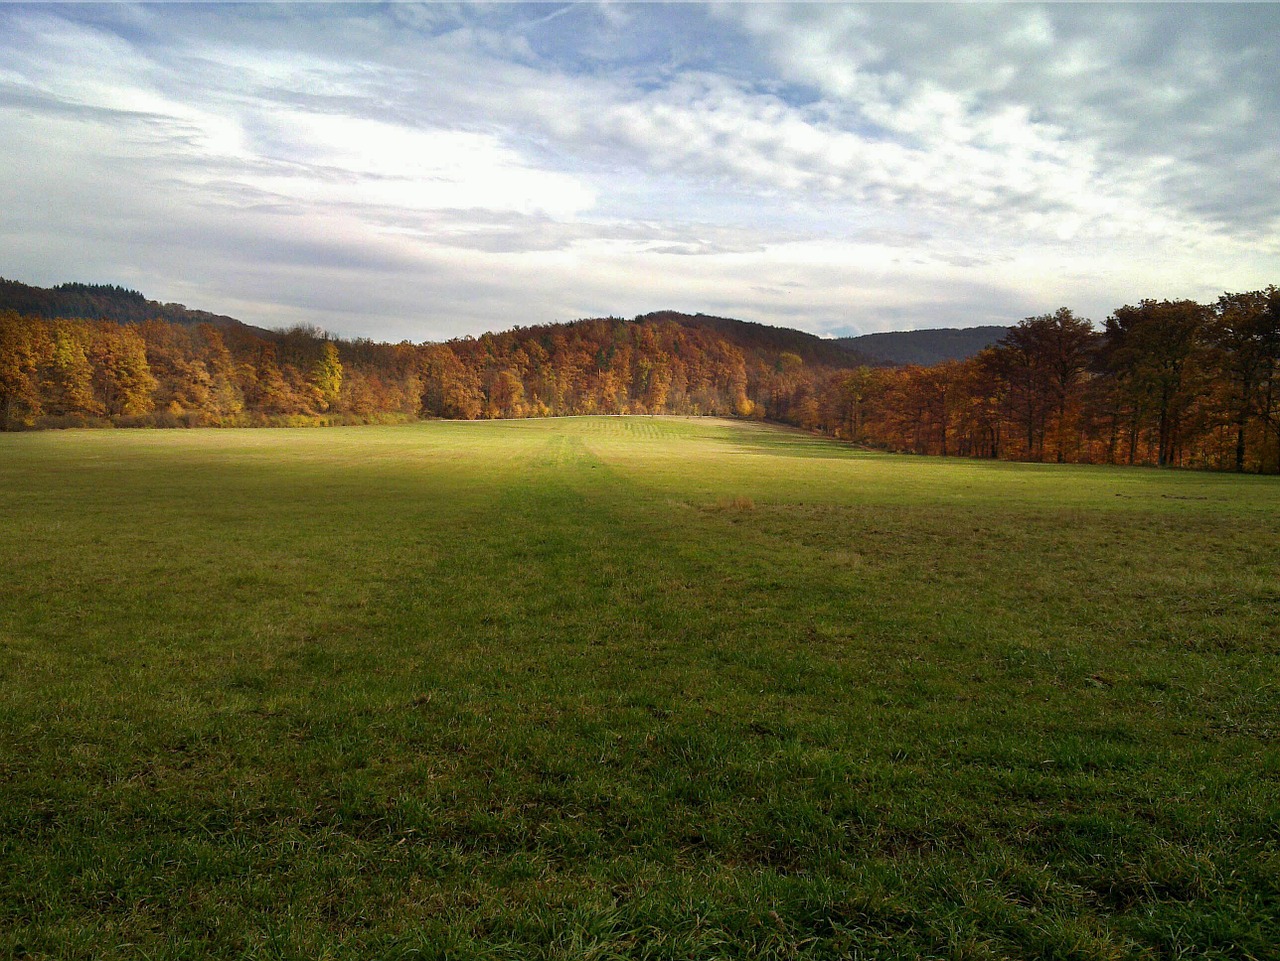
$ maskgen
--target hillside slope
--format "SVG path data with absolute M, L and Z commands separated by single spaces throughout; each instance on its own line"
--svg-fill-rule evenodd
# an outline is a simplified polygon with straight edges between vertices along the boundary
M 1010 328 L 998 326 L 980 326 L 960 329 L 937 329 L 876 333 L 854 337 L 841 338 L 834 343 L 877 361 L 894 365 L 916 365 L 929 366 L 949 360 L 963 360 L 994 344 L 1006 335 Z
M 816 428 L 837 392 L 834 385 L 861 361 L 857 354 L 810 334 L 724 318 L 661 312 L 629 320 L 611 317 L 511 329 L 439 343 L 397 344 L 333 337 L 315 327 L 263 332 L 230 318 L 156 303 L 126 288 L 70 284 L 47 290 L 5 281 L 0 298 L 0 428 L 85 425 L 88 418 L 125 418 L 131 423 L 245 425 L 324 416 L 360 420 L 422 416 L 463 419 L 609 413 L 752 416 Z
M 0 311 L 12 310 L 21 315 L 51 319 L 88 319 L 133 324 L 157 319 L 186 327 L 207 323 L 225 331 L 277 340 L 279 332 L 251 325 L 229 316 L 189 308 L 184 305 L 150 300 L 138 291 L 115 285 L 64 283 L 48 289 L 0 278 Z M 635 317 L 634 323 L 642 325 L 674 323 L 686 328 L 711 332 L 759 361 L 774 362 L 783 353 L 797 354 L 807 365 L 843 369 L 877 362 L 858 348 L 798 330 L 727 318 L 663 310 Z M 560 325 L 537 325 L 540 332 Z M 615 318 L 599 318 L 604 321 L 626 323 Z
M 11 310 L 23 315 L 55 319 L 73 319 L 110 320 L 119 323 L 141 323 L 157 319 L 183 326 L 194 326 L 207 323 L 226 331 L 270 336 L 272 332 L 228 316 L 188 308 L 183 304 L 157 302 L 148 299 L 140 292 L 116 285 L 65 283 L 48 289 L 0 278 L 0 311 Z
M 809 333 L 789 328 L 776 327 L 758 323 L 701 314 L 690 315 L 672 311 L 660 311 L 637 317 L 637 323 L 669 321 L 685 327 L 711 330 L 740 348 L 751 353 L 775 357 L 783 353 L 791 353 L 800 357 L 806 364 L 844 369 L 862 365 L 875 364 L 874 360 L 857 346 L 846 346 L 840 340 L 825 339 Z

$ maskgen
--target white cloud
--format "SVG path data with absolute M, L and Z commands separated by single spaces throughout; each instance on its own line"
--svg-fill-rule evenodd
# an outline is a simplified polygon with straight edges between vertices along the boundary
M 249 178 L 252 185 L 309 203 L 364 204 L 413 210 L 466 208 L 571 217 L 590 209 L 596 202 L 592 190 L 571 175 L 534 168 L 494 135 L 452 130 L 422 130 L 356 117 L 288 111 L 272 113 L 268 154 L 280 153 L 281 175 Z
M 635 313 L 671 306 L 819 329 L 998 322 L 1068 304 L 1093 317 L 1137 296 L 1206 296 L 1274 281 L 1280 247 L 1277 66 L 1253 35 L 1271 11 L 1193 13 L 1185 31 L 1168 11 L 1133 8 L 756 6 L 718 7 L 569 8 L 392 6 L 388 11 L 257 7 L 34 8 L 0 13 L 0 201 L 6 274 L 44 283 L 77 278 L 129 283 L 153 296 L 229 312 L 240 304 L 264 325 L 309 319 L 343 332 L 420 339 L 595 313 Z

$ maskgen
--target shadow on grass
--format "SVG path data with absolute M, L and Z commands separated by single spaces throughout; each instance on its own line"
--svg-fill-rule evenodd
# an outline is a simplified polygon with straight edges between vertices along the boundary
M 798 429 L 779 425 L 761 425 L 755 430 L 739 433 L 723 439 L 723 443 L 743 452 L 776 456 L 821 459 L 844 459 L 872 455 L 877 452 L 860 449 L 832 438 L 809 434 Z

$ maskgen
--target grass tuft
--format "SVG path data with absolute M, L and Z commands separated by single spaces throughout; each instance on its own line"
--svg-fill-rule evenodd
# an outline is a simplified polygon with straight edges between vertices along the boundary
M 723 496 L 717 499 L 711 509 L 721 512 L 738 513 L 751 512 L 755 510 L 755 503 L 752 497 L 739 494 L 731 497 Z

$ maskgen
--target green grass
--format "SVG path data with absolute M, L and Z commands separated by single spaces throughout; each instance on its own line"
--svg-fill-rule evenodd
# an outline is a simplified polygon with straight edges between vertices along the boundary
M 1280 935 L 1280 484 L 1273 478 L 912 458 L 869 454 L 780 428 L 706 420 L 574 419 L 287 431 L 55 432 L 0 437 L 0 957 L 167 958 L 1276 958 Z

